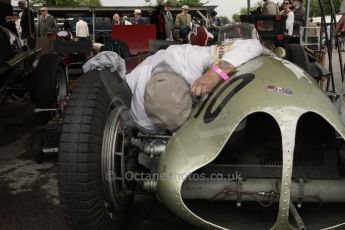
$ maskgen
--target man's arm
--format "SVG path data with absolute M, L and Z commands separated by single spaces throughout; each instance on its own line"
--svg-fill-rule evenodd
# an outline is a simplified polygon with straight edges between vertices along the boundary
M 220 78 L 217 73 L 212 70 L 208 70 L 208 71 L 195 81 L 192 87 L 192 94 L 195 96 L 204 96 L 208 94 L 220 81 L 224 81 Z M 220 61 L 219 63 L 214 66 L 216 66 L 221 69 L 224 73 L 228 74 L 232 72 L 235 68 L 233 65 L 225 61 Z
M 50 16 L 50 23 L 49 23 L 50 25 L 49 32 L 58 32 L 58 28 L 55 18 L 52 16 Z
M 180 15 L 177 15 L 175 25 L 177 28 L 180 27 L 181 23 Z
M 215 66 L 219 68 L 226 74 L 230 73 L 236 68 L 246 62 L 260 55 L 263 49 L 261 43 L 257 40 L 253 39 L 244 40 L 236 41 L 232 46 L 230 50 L 223 55 L 222 59 L 219 63 L 215 63 L 214 67 Z M 193 83 L 192 90 L 192 94 L 195 96 L 203 96 L 208 94 L 214 87 L 219 82 L 223 80 L 219 75 L 212 70 L 209 70 Z

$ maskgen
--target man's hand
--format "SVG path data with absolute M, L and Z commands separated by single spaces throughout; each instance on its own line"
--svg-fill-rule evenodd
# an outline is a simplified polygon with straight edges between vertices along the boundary
M 208 94 L 213 88 L 215 86 L 222 80 L 216 73 L 212 71 L 208 71 L 195 81 L 192 87 L 192 94 L 195 96 L 204 96 Z
M 345 32 L 345 15 L 342 15 L 341 19 L 339 21 L 336 26 L 336 30 L 338 33 Z
M 192 94 L 195 96 L 204 96 L 208 94 L 220 81 L 224 81 L 218 76 L 219 75 L 211 70 L 209 70 L 198 79 L 195 81 L 192 87 Z M 217 66 L 225 73 L 230 73 L 235 67 L 231 64 L 225 61 L 221 61 L 215 66 Z

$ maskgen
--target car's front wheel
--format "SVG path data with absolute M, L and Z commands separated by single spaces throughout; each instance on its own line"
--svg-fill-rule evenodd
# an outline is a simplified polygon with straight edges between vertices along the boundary
M 119 229 L 125 220 L 126 212 L 130 206 L 133 196 L 131 192 L 131 185 L 124 183 L 124 174 L 133 167 L 134 152 L 127 147 L 128 130 L 127 119 L 130 119 L 129 110 L 131 95 L 127 85 L 118 76 L 106 71 L 102 72 L 90 72 L 81 77 L 77 85 L 73 90 L 64 119 L 59 148 L 59 191 L 67 225 L 75 229 Z

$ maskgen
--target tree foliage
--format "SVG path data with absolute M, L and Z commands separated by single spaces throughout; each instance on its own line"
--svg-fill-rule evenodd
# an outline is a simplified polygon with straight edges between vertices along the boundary
M 230 23 L 230 22 L 229 18 L 226 16 L 219 16 L 219 17 L 222 21 L 224 26 L 225 25 Z
M 248 10 L 247 7 L 242 7 L 244 8 L 241 8 L 239 13 L 233 14 L 232 18 L 234 22 L 240 22 L 240 15 L 243 15 L 248 14 Z M 262 7 L 262 3 L 260 2 L 256 2 L 256 4 L 250 8 L 250 12 L 255 11 L 256 11 L 258 7 Z
M 309 16 L 312 17 L 317 17 L 321 16 L 321 8 L 319 2 L 319 0 L 311 0 L 310 7 L 310 11 Z M 330 0 L 320 0 L 321 3 L 324 9 L 325 15 L 330 15 L 331 13 L 331 6 L 329 3 Z M 340 12 L 339 11 L 341 3 L 344 0 L 332 0 L 336 14 Z
M 35 5 L 44 6 L 101 6 L 101 1 L 99 0 L 34 0 L 31 2 Z

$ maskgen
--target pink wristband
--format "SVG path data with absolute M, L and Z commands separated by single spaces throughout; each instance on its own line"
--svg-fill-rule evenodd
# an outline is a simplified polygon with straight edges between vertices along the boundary
M 220 77 L 225 81 L 229 79 L 230 77 L 225 73 L 218 67 L 216 66 L 212 66 L 211 70 L 218 74 L 219 78 Z

